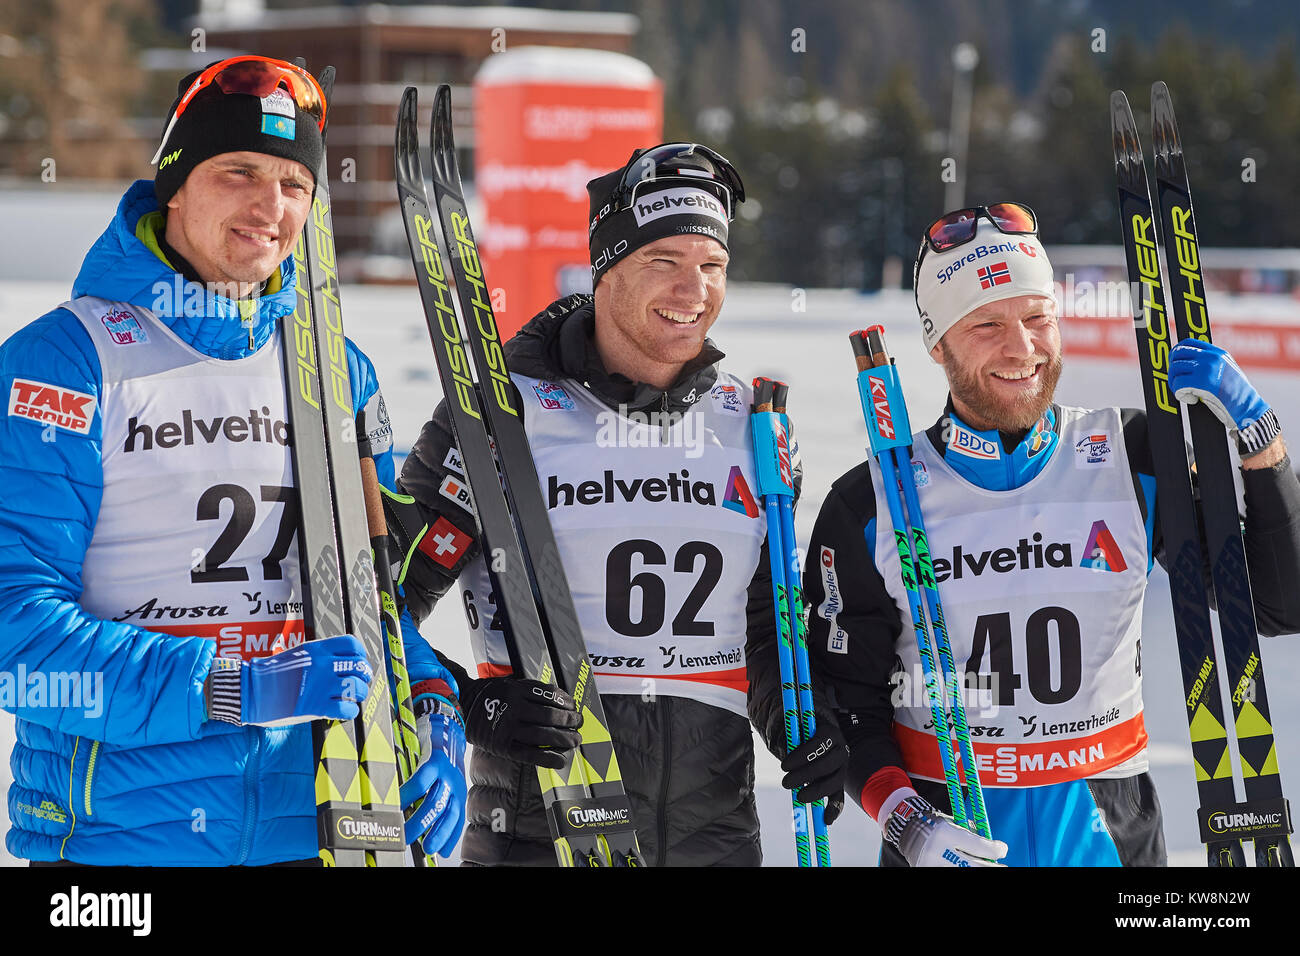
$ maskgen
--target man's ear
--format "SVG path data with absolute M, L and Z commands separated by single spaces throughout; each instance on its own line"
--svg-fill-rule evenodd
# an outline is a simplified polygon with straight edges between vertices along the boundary
M 940 344 L 936 344 L 930 351 L 930 356 L 935 363 L 941 366 L 945 366 L 945 358 Z

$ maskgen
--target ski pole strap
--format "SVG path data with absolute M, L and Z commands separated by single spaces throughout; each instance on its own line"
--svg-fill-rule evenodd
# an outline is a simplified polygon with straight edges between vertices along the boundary
M 851 334 L 850 339 L 858 367 L 857 384 L 863 409 L 868 415 L 867 427 L 870 450 L 875 457 L 892 448 L 909 446 L 911 442 L 911 430 L 896 367 L 885 351 L 882 326 L 877 325 Z
M 758 496 L 779 495 L 794 497 L 793 475 L 787 428 L 783 416 L 774 410 L 776 393 L 780 390 L 783 398 L 788 388 L 785 384 L 760 377 L 753 380 L 754 400 L 754 412 L 750 415 L 756 473 Z

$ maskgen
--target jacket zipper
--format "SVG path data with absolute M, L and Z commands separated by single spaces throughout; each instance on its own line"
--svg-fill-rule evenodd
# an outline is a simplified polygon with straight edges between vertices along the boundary
M 84 789 L 84 799 L 86 814 L 88 816 L 93 815 L 92 802 L 91 794 L 93 777 L 100 741 L 93 741 L 87 767 Z
M 258 728 L 245 728 L 245 732 L 251 735 L 252 741 L 249 756 L 246 761 L 243 778 L 244 794 L 244 818 L 238 857 L 236 863 L 242 865 L 246 861 L 250 848 L 257 808 L 256 793 L 257 771 L 260 760 L 260 754 L 263 732 Z
M 669 415 L 670 411 L 669 393 L 666 390 L 662 395 L 661 409 L 662 413 L 660 421 L 660 442 L 662 446 L 667 443 L 670 421 Z
M 672 753 L 671 740 L 672 717 L 671 712 L 671 697 L 661 696 L 665 721 L 663 735 L 663 764 L 659 797 L 656 808 L 657 844 L 657 853 L 656 866 L 666 866 L 667 845 L 667 802 Z

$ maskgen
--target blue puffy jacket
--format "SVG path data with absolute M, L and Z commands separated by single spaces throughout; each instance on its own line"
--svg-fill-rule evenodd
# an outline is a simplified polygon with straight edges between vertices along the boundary
M 260 864 L 316 857 L 317 846 L 310 723 L 275 729 L 207 722 L 202 687 L 217 646 L 203 637 L 176 637 L 90 616 L 80 605 L 83 560 L 96 525 L 102 492 L 101 421 L 97 410 L 88 435 L 44 441 L 42 428 L 10 415 L 0 421 L 0 673 L 102 673 L 103 701 L 96 707 L 58 709 L 9 694 L 0 703 L 18 717 L 6 844 L 10 854 L 31 860 L 128 865 L 209 865 Z M 128 189 L 111 224 L 90 250 L 74 283 L 73 297 L 89 295 L 154 308 L 154 283 L 172 283 L 176 275 L 157 251 L 152 232 L 161 224 L 152 181 L 141 180 Z M 97 354 L 82 325 L 70 312 L 57 308 L 16 333 L 0 347 L 0 388 L 10 396 L 14 377 L 29 378 L 98 397 L 103 385 Z M 158 315 L 184 342 L 215 359 L 239 359 L 266 345 L 294 306 L 295 265 L 289 257 L 262 296 L 250 338 L 235 302 L 216 297 L 204 316 Z M 354 407 L 362 410 L 381 401 L 373 365 L 361 351 L 347 342 Z M 406 617 L 405 644 L 412 681 L 438 678 L 455 684 Z M 391 488 L 395 473 L 390 448 L 375 459 L 381 483 Z

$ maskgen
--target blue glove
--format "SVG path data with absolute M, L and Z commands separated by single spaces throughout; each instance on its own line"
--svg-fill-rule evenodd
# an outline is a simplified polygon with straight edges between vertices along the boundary
M 279 726 L 319 719 L 354 719 L 368 693 L 372 674 L 362 643 L 352 635 L 340 636 L 307 642 L 274 655 L 249 662 L 226 658 L 215 658 L 207 682 L 208 718 L 243 725 Z
M 408 813 L 404 836 L 408 844 L 419 840 L 423 852 L 449 857 L 460 838 L 465 821 L 467 787 L 464 768 L 466 743 L 462 721 L 455 706 L 444 698 L 420 693 L 417 684 L 414 703 L 421 746 L 422 762 L 412 777 L 401 786 L 400 794 L 403 810 Z
M 1278 435 L 1280 430 L 1275 414 L 1254 388 L 1226 350 L 1212 344 L 1194 339 L 1183 339 L 1171 350 L 1169 382 L 1177 398 L 1185 403 L 1204 402 L 1226 427 L 1237 432 L 1240 453 L 1244 456 L 1260 451 Z

